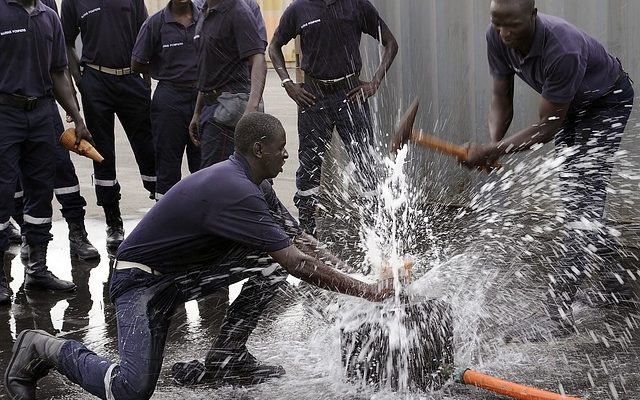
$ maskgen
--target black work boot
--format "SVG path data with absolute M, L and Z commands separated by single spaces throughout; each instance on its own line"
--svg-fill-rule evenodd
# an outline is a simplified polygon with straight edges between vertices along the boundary
M 25 275 L 24 286 L 26 290 L 35 289 L 41 289 L 57 291 L 72 291 L 76 289 L 76 285 L 72 282 L 66 281 L 58 278 L 48 270 L 46 263 L 47 251 L 47 244 L 42 245 L 29 245 L 29 258 L 25 270 Z
M 13 347 L 13 353 L 6 370 L 4 378 L 4 385 L 11 399 L 35 399 L 37 381 L 48 374 L 48 371 L 53 368 L 57 368 L 58 362 L 58 358 L 62 346 L 67 340 L 57 338 L 41 330 L 24 330 L 19 334 Z
M 99 259 L 100 255 L 97 249 L 89 242 L 87 233 L 84 225 L 84 221 L 80 221 L 78 222 L 68 222 L 69 232 L 70 254 L 72 258 L 77 258 L 81 260 L 90 260 Z
M 22 240 L 21 239 L 21 234 L 20 229 L 17 228 L 13 223 L 9 222 L 9 224 L 7 228 L 6 227 L 7 231 L 8 238 L 10 243 L 15 244 L 20 244 Z
M 107 232 L 106 245 L 108 249 L 116 250 L 123 241 L 124 239 L 124 232 L 123 223 L 118 203 L 114 204 L 116 205 L 105 206 L 104 209 L 107 227 L 106 232 Z
M 11 296 L 12 294 L 4 268 L 4 256 L 5 252 L 0 252 L 0 304 L 11 304 Z
M 207 378 L 215 380 L 221 380 L 226 383 L 242 385 L 251 385 L 261 383 L 268 379 L 280 377 L 286 373 L 283 367 L 279 365 L 271 365 L 260 363 L 244 346 L 240 349 L 234 350 L 226 350 L 218 349 L 209 351 L 206 356 L 205 365 L 207 372 Z

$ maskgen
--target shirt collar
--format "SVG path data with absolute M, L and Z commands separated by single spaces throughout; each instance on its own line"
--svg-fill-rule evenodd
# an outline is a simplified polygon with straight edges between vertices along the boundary
M 46 6 L 39 0 L 35 0 L 34 5 L 34 10 L 38 12 L 39 13 L 46 11 Z M 21 5 L 17 0 L 5 0 L 6 4 L 16 4 L 22 7 L 22 3 Z
M 525 58 L 542 56 L 543 52 L 544 42 L 546 27 L 540 18 L 540 16 L 536 14 L 536 23 L 533 41 L 530 49 L 528 53 Z
M 234 5 L 235 1 L 243 1 L 241 0 L 224 0 L 212 9 L 209 11 L 214 11 L 218 13 L 224 14 L 225 13 Z M 211 13 L 207 11 L 208 7 L 207 2 L 206 0 L 203 6 L 203 14 L 207 16 Z
M 163 18 L 165 22 L 170 23 L 177 23 L 177 22 L 171 11 L 171 2 L 170 0 L 163 10 Z M 191 3 L 193 24 L 195 24 L 198 20 L 200 15 L 200 11 L 192 1 Z M 205 8 L 206 6 L 206 0 L 205 2 Z

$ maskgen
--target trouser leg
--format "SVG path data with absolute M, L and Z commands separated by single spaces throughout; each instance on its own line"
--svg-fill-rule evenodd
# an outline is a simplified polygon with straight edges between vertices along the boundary
M 227 159 L 234 151 L 234 136 L 235 138 L 234 128 L 217 123 L 214 118 L 215 109 L 220 105 L 217 103 L 210 105 L 205 105 L 202 110 L 199 123 L 201 158 L 201 168 L 205 168 L 219 162 Z
M 633 90 L 627 80 L 609 95 L 567 119 L 562 131 L 556 137 L 556 151 L 566 159 L 562 167 L 560 182 L 564 204 L 565 234 L 564 246 L 565 250 L 559 261 L 559 265 L 551 284 L 549 295 L 551 302 L 556 304 L 559 311 L 568 310 L 579 287 L 585 279 L 596 278 L 602 274 L 609 275 L 619 268 L 611 255 L 617 252 L 616 239 L 611 237 L 606 226 L 605 213 L 607 190 L 612 173 L 615 154 L 618 149 L 630 112 L 633 99 Z
M 141 175 L 143 185 L 153 199 L 155 194 L 156 178 L 156 162 L 151 129 L 150 113 L 151 101 L 151 90 L 147 83 L 137 74 L 118 77 L 117 83 L 118 93 L 121 98 L 115 107 L 116 113 L 123 127 L 128 139 Z
M 156 198 L 159 198 L 181 179 L 182 158 L 186 147 L 190 171 L 199 168 L 199 148 L 196 153 L 190 145 L 190 140 L 188 130 L 193 110 L 192 102 L 194 95 L 191 89 L 176 88 L 160 82 L 154 93 L 151 110 L 152 114 L 152 133 L 155 147 L 157 176 L 156 189 Z M 193 158 L 197 155 L 197 160 Z
M 315 234 L 316 226 L 316 215 L 317 198 L 320 192 L 322 169 L 324 158 L 332 139 L 334 124 L 331 118 L 330 100 L 320 92 L 316 90 L 309 85 L 305 85 L 305 89 L 316 95 L 316 103 L 312 107 L 298 111 L 298 125 L 299 147 L 298 152 L 299 166 L 296 172 L 296 181 L 297 191 L 294 197 L 294 203 L 298 209 L 300 225 L 302 229 L 311 234 Z
M 94 182 L 97 201 L 98 206 L 107 206 L 118 204 L 120 200 L 120 186 L 116 177 L 116 160 L 114 130 L 115 107 L 114 102 L 123 100 L 117 97 L 107 76 L 101 72 L 95 71 L 90 68 L 85 68 L 82 78 L 78 83 L 78 87 L 81 94 L 87 128 L 91 132 L 97 149 L 104 158 L 102 163 L 93 162 L 94 176 Z
M 91 393 L 103 399 L 149 399 L 154 392 L 162 364 L 165 344 L 171 316 L 181 299 L 175 285 L 169 280 L 154 276 L 135 269 L 113 272 L 111 286 L 112 300 L 115 304 L 118 329 L 118 342 L 120 359 L 117 364 L 96 354 L 77 342 L 71 341 L 64 345 L 61 351 L 59 371 Z

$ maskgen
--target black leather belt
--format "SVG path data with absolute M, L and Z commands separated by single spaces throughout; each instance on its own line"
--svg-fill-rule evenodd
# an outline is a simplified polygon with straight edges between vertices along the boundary
M 360 85 L 359 75 L 355 74 L 348 75 L 344 77 L 333 79 L 328 80 L 315 78 L 308 74 L 305 74 L 305 83 L 312 85 L 322 91 L 330 92 L 339 90 L 348 89 L 354 88 Z
M 197 88 L 197 85 L 198 81 L 178 81 L 162 80 L 159 82 L 176 88 L 189 89 L 193 89 Z
M 25 96 L 14 94 L 0 93 L 0 104 L 9 106 L 21 109 L 26 111 L 30 111 L 35 109 L 38 105 L 40 101 L 47 98 L 48 96 L 41 97 L 37 97 Z

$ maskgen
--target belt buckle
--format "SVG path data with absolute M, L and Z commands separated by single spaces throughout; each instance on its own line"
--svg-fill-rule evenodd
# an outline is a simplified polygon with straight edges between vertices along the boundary
M 37 107 L 38 103 L 38 97 L 30 96 L 31 97 L 27 97 L 25 101 L 24 108 L 27 111 L 31 111 L 35 109 Z

